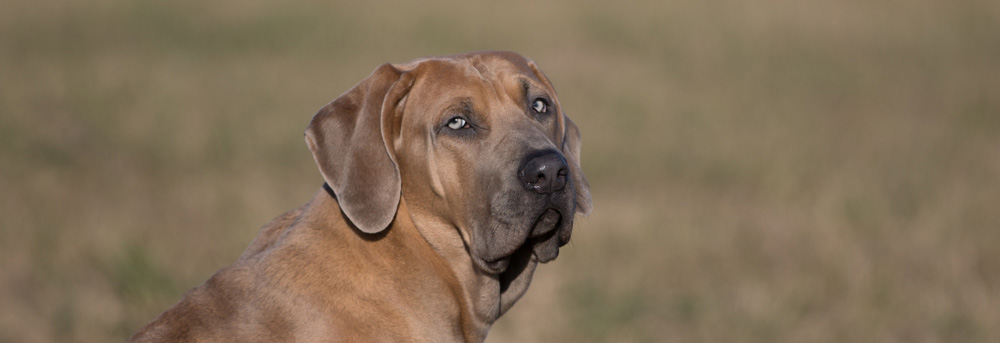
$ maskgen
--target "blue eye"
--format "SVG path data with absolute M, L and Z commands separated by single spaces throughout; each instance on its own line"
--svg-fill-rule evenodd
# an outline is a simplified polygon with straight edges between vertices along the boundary
M 538 98 L 540 99 L 535 99 L 535 100 L 532 104 L 532 106 L 533 110 L 537 113 L 545 113 L 547 109 L 547 103 L 545 100 Z
M 464 119 L 460 117 L 453 117 L 455 118 L 451 118 L 448 122 L 447 125 L 450 129 L 457 130 L 469 127 L 467 121 Z

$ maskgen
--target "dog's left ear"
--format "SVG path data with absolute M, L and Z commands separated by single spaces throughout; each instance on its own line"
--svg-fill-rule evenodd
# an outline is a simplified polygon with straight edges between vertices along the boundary
M 314 116 L 305 133 L 305 140 L 324 179 L 334 192 L 341 209 L 356 227 L 365 233 L 377 233 L 388 227 L 394 218 L 401 195 L 401 178 L 386 128 L 385 117 L 392 117 L 412 85 L 413 77 L 399 70 L 390 64 L 385 64 L 376 69 L 371 75 L 324 107 Z
M 560 126 L 563 130 L 563 138 L 561 150 L 569 165 L 576 193 L 576 211 L 584 215 L 588 215 L 592 209 L 592 203 L 589 185 L 582 171 L 580 163 L 580 157 L 581 137 L 578 127 L 562 112 L 562 108 L 555 94 L 553 94 L 553 100 L 560 112 Z M 539 69 L 533 61 L 528 60 L 527 64 L 536 77 L 554 92 L 554 88 L 549 80 Z

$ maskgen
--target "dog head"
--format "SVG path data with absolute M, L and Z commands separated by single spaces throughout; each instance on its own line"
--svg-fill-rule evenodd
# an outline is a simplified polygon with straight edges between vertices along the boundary
M 393 219 L 402 195 L 408 205 L 459 232 L 478 272 L 496 276 L 504 290 L 517 283 L 527 283 L 536 263 L 555 259 L 561 246 L 570 240 L 575 213 L 587 214 L 591 209 L 590 189 L 580 167 L 580 134 L 575 124 L 564 114 L 552 85 L 532 61 L 510 52 L 486 52 L 415 60 L 404 64 L 381 66 L 366 79 L 325 107 L 315 116 L 306 132 L 306 140 L 324 178 L 334 191 L 345 214 L 362 232 L 376 233 L 387 228 Z

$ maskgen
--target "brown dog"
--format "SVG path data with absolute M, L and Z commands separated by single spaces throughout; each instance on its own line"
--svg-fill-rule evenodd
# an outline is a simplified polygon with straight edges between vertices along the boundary
M 555 259 L 559 248 L 569 241 L 575 212 L 588 213 L 591 208 L 589 188 L 579 165 L 580 137 L 576 126 L 563 114 L 552 85 L 531 61 L 511 52 L 487 52 L 421 59 L 402 64 L 380 66 L 369 77 L 317 112 L 306 131 L 306 141 L 326 183 L 310 202 L 266 224 L 239 260 L 185 295 L 181 301 L 129 339 L 135 342 L 171 341 L 200 342 L 303 341 L 482 342 L 493 322 L 525 292 L 537 263 Z

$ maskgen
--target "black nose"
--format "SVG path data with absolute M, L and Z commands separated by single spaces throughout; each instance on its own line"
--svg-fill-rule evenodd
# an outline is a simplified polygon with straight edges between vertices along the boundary
M 567 171 L 567 164 L 562 155 L 554 151 L 546 151 L 528 158 L 524 164 L 520 167 L 520 176 L 526 187 L 540 194 L 550 194 L 564 189 L 566 185 Z

